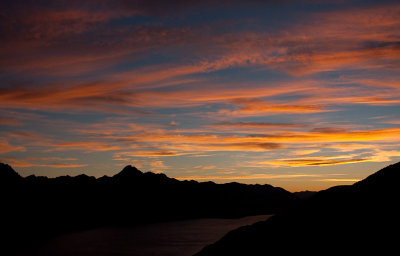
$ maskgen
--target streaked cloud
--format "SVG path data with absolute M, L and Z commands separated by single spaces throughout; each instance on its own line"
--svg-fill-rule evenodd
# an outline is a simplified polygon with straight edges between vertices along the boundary
M 0 141 L 0 152 L 1 154 L 9 152 L 18 151 L 26 151 L 26 149 L 22 146 L 14 146 L 10 144 L 7 140 L 1 138 Z
M 123 155 L 124 156 L 137 157 L 159 157 L 178 156 L 186 154 L 184 153 L 179 153 L 171 151 L 134 151 L 130 152 L 120 152 L 115 155 L 119 156 Z
M 63 151 L 67 150 L 82 151 L 87 152 L 106 151 L 110 151 L 119 150 L 123 149 L 123 147 L 116 145 L 111 145 L 111 144 L 94 141 L 81 141 L 77 142 L 57 142 L 51 145 L 49 150 L 53 151 Z
M 398 108 L 400 104 L 399 71 L 400 56 L 399 23 L 400 4 L 392 1 L 249 1 L 146 1 L 45 1 L 36 2 L 9 1 L 2 3 L 0 55 L 0 158 L 18 167 L 72 168 L 87 167 L 92 163 L 98 164 L 93 171 L 129 164 L 181 178 L 192 177 L 201 180 L 240 180 L 246 182 L 270 179 L 279 182 L 300 180 L 310 182 L 325 181 L 325 185 L 352 181 L 354 177 L 318 176 L 321 169 L 333 171 L 346 166 L 375 166 L 399 159 L 400 130 Z M 289 173 L 293 166 L 297 173 Z
M 22 159 L 18 159 L 11 157 L 5 158 L 0 158 L 0 161 L 5 162 L 13 166 L 14 167 L 40 167 L 61 168 L 77 168 L 89 166 L 86 164 L 82 164 L 72 163 L 68 161 L 73 161 L 77 159 L 67 159 L 69 158 L 64 159 L 60 158 L 36 157 L 29 157 Z
M 246 99 L 240 98 L 242 99 L 236 99 L 231 102 L 239 107 L 239 108 L 230 112 L 230 113 L 226 110 L 221 110 L 222 113 L 233 115 L 242 115 L 240 114 L 249 115 L 267 115 L 273 113 L 280 113 L 301 114 L 305 114 L 323 112 L 327 111 L 323 106 L 315 105 L 293 105 L 270 103 L 261 100 L 253 99 Z
M 320 159 L 316 158 L 306 158 L 292 159 L 288 159 L 274 160 L 267 162 L 268 164 L 282 166 L 314 166 L 331 165 L 346 164 L 370 161 L 370 159 L 345 159 L 331 160 L 326 160 L 330 158 L 328 157 L 321 157 Z
M 215 181 L 222 180 L 253 180 L 274 179 L 292 179 L 302 177 L 318 177 L 321 175 L 311 174 L 281 174 L 283 175 L 275 174 L 253 174 L 255 175 L 235 176 L 194 176 L 178 177 L 174 177 L 175 179 L 182 180 L 217 180 Z
M 4 118 L 0 117 L 0 125 L 7 126 L 18 126 L 22 125 L 22 123 L 16 119 L 14 118 Z
M 275 123 L 255 122 L 221 122 L 223 123 L 219 123 L 211 125 L 209 126 L 214 127 L 241 128 L 281 128 L 279 129 L 286 128 L 303 128 L 307 126 L 307 124 L 284 123 Z
M 354 182 L 352 183 L 360 181 L 360 179 L 320 179 L 317 181 L 328 182 Z

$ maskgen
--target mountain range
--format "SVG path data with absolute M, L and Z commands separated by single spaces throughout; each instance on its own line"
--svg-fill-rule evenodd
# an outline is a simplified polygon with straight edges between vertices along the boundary
M 240 228 L 230 232 L 219 241 L 204 248 L 195 256 L 238 255 L 244 255 L 248 256 L 257 255 L 360 255 L 368 253 L 370 255 L 391 255 L 398 254 L 399 248 L 400 206 L 400 191 L 399 187 L 400 169 L 400 162 L 389 166 L 352 185 L 344 186 L 337 186 L 321 191 L 294 207 L 281 212 L 264 221 Z
M 180 181 L 168 177 L 164 174 L 157 174 L 149 172 L 144 173 L 132 166 L 126 166 L 122 171 L 111 177 L 105 176 L 98 178 L 92 177 L 82 174 L 74 177 L 66 176 L 51 178 L 32 175 L 27 177 L 22 177 L 8 165 L 0 163 L 0 189 L 2 196 L 2 231 L 3 242 L 11 251 L 59 234 L 75 231 L 105 226 L 128 226 L 154 222 L 186 219 L 216 217 L 221 218 L 231 218 L 264 214 L 273 214 L 298 204 L 300 199 L 293 194 L 281 188 L 268 185 L 248 185 L 236 183 L 216 184 L 212 182 Z

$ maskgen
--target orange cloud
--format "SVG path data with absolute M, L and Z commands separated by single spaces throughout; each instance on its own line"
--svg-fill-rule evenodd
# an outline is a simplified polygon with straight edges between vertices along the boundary
M 332 154 L 334 155 L 327 155 L 308 157 L 296 158 L 298 157 L 290 158 L 280 159 L 257 162 L 258 166 L 288 166 L 292 167 L 303 166 L 323 166 L 343 164 L 347 164 L 363 162 L 386 162 L 391 161 L 393 157 L 400 157 L 400 152 L 396 150 L 381 149 L 378 145 L 371 145 L 363 149 L 368 149 L 362 153 L 356 153 L 344 155 Z
M 112 151 L 124 149 L 126 147 L 111 145 L 107 143 L 95 141 L 80 141 L 78 142 L 56 142 L 49 146 L 49 151 L 53 151 L 54 150 L 58 151 L 73 150 L 83 151 L 87 152 L 108 151 Z
M 346 109 L 351 104 L 395 106 L 400 104 L 399 78 L 396 73 L 399 69 L 399 5 L 369 5 L 365 8 L 342 10 L 310 12 L 280 30 L 251 31 L 225 29 L 233 21 L 219 22 L 187 26 L 159 25 L 123 25 L 116 28 L 108 21 L 143 14 L 155 13 L 149 3 L 145 9 L 132 2 L 129 9 L 103 3 L 96 9 L 88 2 L 78 8 L 70 6 L 67 0 L 64 8 L 17 8 L 16 15 L 4 15 L 0 17 L 5 39 L 0 42 L 0 67 L 17 80 L 6 82 L 0 89 L 1 108 L 41 111 L 58 111 L 63 113 L 91 111 L 123 114 L 127 117 L 134 113 L 142 115 L 161 112 L 168 108 L 208 107 L 184 115 L 201 116 L 207 122 L 215 118 L 224 118 L 295 114 L 313 114 Z M 293 159 L 276 159 L 284 166 L 306 166 L 329 165 L 368 161 L 387 161 L 398 155 L 395 150 L 379 150 L 380 144 L 399 142 L 400 128 L 373 129 L 369 126 L 364 130 L 317 127 L 293 123 L 243 122 L 233 121 L 200 127 L 196 129 L 174 129 L 174 125 L 146 125 L 118 123 L 110 121 L 89 128 L 75 127 L 70 133 L 84 134 L 84 138 L 72 138 L 77 142 L 67 142 L 44 138 L 28 132 L 7 132 L 7 140 L 0 139 L 0 153 L 29 150 L 34 145 L 50 151 L 74 150 L 87 152 L 106 151 L 120 152 L 114 159 L 127 160 L 131 157 L 145 157 L 152 158 L 183 155 L 204 156 L 204 152 L 220 151 L 241 152 L 268 152 L 268 159 L 274 158 L 273 152 L 284 150 L 294 155 Z M 214 72 L 235 67 L 254 70 L 258 73 L 265 69 L 287 73 L 262 82 L 247 72 L 248 82 L 215 79 Z M 318 152 L 315 148 L 344 152 L 363 151 L 365 155 L 327 159 L 304 157 Z M 308 75 L 324 71 L 339 71 L 346 70 L 336 79 Z M 19 118 L 0 118 L 0 124 L 10 126 L 23 124 L 18 114 L 11 114 Z M 167 57 L 160 62 L 152 62 L 154 54 Z M 285 81 L 274 81 L 285 75 Z M 21 78 L 33 80 L 31 85 Z M 153 164 L 162 167 L 161 161 Z M 19 166 L 32 164 L 27 161 Z M 361 72 L 349 72 L 356 69 Z
M 266 143 L 252 142 L 239 142 L 237 143 L 230 143 L 208 144 L 202 146 L 204 147 L 203 151 L 254 151 L 252 152 L 282 149 L 285 147 L 283 145 L 276 143 L 270 143 L 264 142 Z M 239 138 L 238 141 L 240 140 Z
M 84 110 L 123 113 L 132 108 L 136 108 L 138 112 L 146 113 L 146 108 L 151 107 L 161 108 L 172 107 L 186 107 L 225 102 L 233 104 L 238 109 L 220 109 L 218 113 L 225 115 L 235 115 L 246 116 L 284 113 L 305 114 L 334 111 L 334 106 L 340 103 L 378 105 L 391 105 L 400 103 L 396 95 L 400 96 L 400 91 L 389 91 L 371 96 L 371 91 L 367 90 L 361 93 L 359 88 L 330 88 L 326 86 L 321 86 L 322 81 L 308 80 L 310 79 L 284 82 L 276 82 L 262 86 L 256 83 L 244 88 L 237 84 L 226 85 L 222 84 L 198 87 L 198 81 L 185 79 L 181 81 L 180 76 L 201 72 L 207 72 L 207 65 L 200 65 L 170 67 L 163 70 L 164 67 L 140 70 L 123 75 L 119 74 L 119 80 L 106 80 L 102 82 L 86 83 L 79 83 L 71 86 L 63 85 L 43 85 L 38 88 L 28 87 L 17 87 L 6 89 L 1 89 L 0 100 L 10 107 L 30 109 L 40 109 L 64 111 L 80 111 Z M 286 93 L 302 95 L 304 99 L 288 102 L 281 102 L 261 100 L 258 98 L 278 96 Z M 162 86 L 168 86 L 164 80 L 175 78 L 172 84 L 178 84 L 188 82 L 184 88 L 160 92 L 155 91 L 153 87 Z M 348 94 L 350 89 L 354 90 L 354 95 L 343 97 L 344 93 Z M 139 90 L 143 88 L 150 87 L 145 90 Z
M 303 128 L 309 126 L 305 124 L 285 123 L 273 123 L 253 122 L 224 122 L 215 124 L 208 126 L 213 127 L 235 128 L 262 128 L 260 129 L 267 128 L 277 128 L 281 129 L 290 128 Z
M 22 124 L 21 122 L 14 118 L 4 118 L 0 117 L 0 125 L 7 126 L 21 126 Z
M 0 138 L 0 154 L 7 153 L 7 152 L 22 151 L 26 151 L 26 148 L 22 146 L 14 146 L 10 144 L 9 143 L 8 141 L 2 138 Z
M 330 182 L 357 182 L 361 180 L 361 179 L 340 179 L 332 178 L 334 179 L 327 178 L 329 179 L 320 179 L 317 181 Z
M 277 160 L 275 161 L 273 160 L 266 162 L 267 164 L 281 166 L 315 166 L 332 165 L 345 164 L 356 163 L 360 162 L 371 161 L 370 159 L 352 159 L 332 160 L 327 160 L 324 158 L 319 159 L 313 158 L 308 158 L 306 159 L 289 159 Z
M 10 158 L 4 158 L 0 159 L 1 162 L 4 162 L 9 164 L 15 167 L 42 167 L 63 168 L 75 168 L 84 167 L 88 165 L 86 164 L 78 164 L 72 163 L 60 162 L 58 161 L 63 159 L 61 158 L 40 158 L 30 157 L 23 159 L 12 158 L 8 157 Z M 66 158 L 65 161 L 73 160 L 77 160 L 75 159 L 70 159 Z M 32 160 L 38 160 L 42 162 L 32 162 Z M 52 160 L 57 160 L 57 162 L 50 162 L 50 163 L 47 161 L 51 161 Z M 46 161 L 49 163 L 43 163 L 43 161 Z
M 188 153 L 179 153 L 171 151 L 163 150 L 165 151 L 142 151 L 124 152 L 120 152 L 116 155 L 120 156 L 121 155 L 135 157 L 160 157 L 177 156 L 184 155 Z
M 132 47 L 128 50 L 123 47 L 111 47 L 107 50 L 103 50 L 110 44 L 117 46 L 117 41 L 103 30 L 97 30 L 112 19 L 125 17 L 139 13 L 131 9 L 121 9 L 109 8 L 97 2 L 95 8 L 89 3 L 83 3 L 76 5 L 70 2 L 59 1 L 55 3 L 48 4 L 34 3 L 8 3 L 3 6 L 4 14 L 1 18 L 3 39 L 1 44 L 0 53 L 1 57 L 0 66 L 6 70 L 61 74 L 59 73 L 75 74 L 85 72 L 95 67 L 100 67 L 99 62 L 105 63 L 104 59 L 111 59 L 132 52 Z M 96 32 L 97 41 L 86 34 L 89 31 Z M 98 43 L 102 38 L 109 42 L 103 45 Z
M 349 131 L 342 131 L 340 130 L 336 132 L 315 130 L 310 132 L 298 132 L 294 131 L 275 135 L 267 137 L 260 137 L 256 139 L 261 140 L 267 140 L 272 142 L 281 143 L 313 143 L 317 142 L 322 143 L 328 143 L 332 142 L 336 143 L 345 142 L 353 142 L 376 141 L 389 141 L 393 142 L 398 140 L 400 133 L 400 128 L 396 127 L 397 128 L 392 128 L 371 130 Z
M 230 135 L 224 134 L 220 135 L 211 133 L 193 134 L 188 131 L 184 133 L 179 130 L 173 130 L 151 129 L 147 128 L 142 128 L 146 131 L 135 130 L 131 135 L 118 135 L 111 132 L 96 135 L 98 139 L 105 138 L 108 140 L 121 143 L 126 142 L 126 147 L 130 147 L 133 151 L 131 157 L 135 154 L 135 150 L 139 149 L 137 154 L 141 156 L 162 156 L 191 153 L 198 154 L 201 152 L 218 151 L 230 151 L 259 152 L 291 148 L 306 147 L 311 144 L 312 150 L 297 152 L 299 155 L 317 152 L 316 148 L 331 148 L 342 151 L 365 150 L 369 150 L 374 148 L 373 144 L 360 144 L 365 142 L 374 143 L 393 142 L 399 140 L 400 132 L 400 128 L 392 128 L 369 130 L 349 130 L 340 128 L 315 128 L 308 131 L 295 131 L 269 130 L 267 135 Z M 104 150 L 110 149 L 114 149 L 111 147 L 105 147 Z M 79 143 L 74 148 L 81 147 Z M 150 150 L 150 148 L 155 148 L 158 150 Z M 97 148 L 97 143 L 92 145 Z M 148 151 L 139 150 L 146 148 Z
M 251 175 L 235 176 L 192 176 L 178 177 L 174 177 L 175 179 L 182 180 L 210 180 L 208 181 L 215 180 L 253 180 L 274 179 L 293 179 L 301 177 L 318 177 L 321 175 L 313 174 L 249 174 Z
M 386 61 L 393 66 L 398 58 L 397 39 L 396 35 L 398 23 L 398 5 L 382 5 L 348 10 L 328 11 L 310 14 L 283 32 L 276 31 L 266 32 L 248 32 L 241 30 L 237 32 L 217 31 L 227 24 L 214 23 L 215 32 L 209 25 L 200 25 L 196 27 L 141 27 L 125 26 L 117 29 L 103 31 L 94 25 L 102 25 L 115 18 L 131 17 L 143 12 L 141 6 L 126 9 L 115 6 L 101 5 L 92 9 L 89 3 L 77 8 L 61 8 L 57 9 L 45 8 L 16 8 L 18 15 L 10 15 L 17 22 L 27 27 L 28 35 L 21 39 L 13 40 L 18 34 L 9 32 L 6 48 L 2 47 L 4 54 L 10 53 L 15 58 L 7 58 L 8 65 L 4 63 L 4 67 L 17 66 L 30 69 L 48 69 L 56 63 L 60 70 L 74 70 L 71 74 L 94 69 L 85 66 L 98 67 L 100 62 L 105 66 L 124 62 L 138 54 L 154 48 L 163 51 L 171 45 L 195 47 L 197 50 L 184 55 L 196 59 L 200 56 L 204 59 L 196 64 L 173 67 L 169 64 L 148 69 L 147 73 L 140 70 L 114 75 L 146 83 L 151 79 L 151 72 L 156 80 L 163 80 L 173 77 L 213 71 L 231 67 L 257 65 L 279 68 L 294 73 L 309 73 L 336 69 L 356 64 L 371 67 L 385 68 Z M 65 54 L 42 55 L 40 62 L 36 54 L 37 50 L 44 52 L 49 49 L 73 49 Z M 95 34 L 95 40 L 84 37 L 80 34 L 88 30 Z M 62 38 L 72 36 L 77 40 L 67 40 L 68 48 L 63 43 Z M 22 50 L 23 60 L 14 60 Z M 104 41 L 103 45 L 90 42 Z M 7 19 L 4 23 L 13 23 Z M 53 43 L 52 38 L 58 39 Z
M 241 99 L 236 99 L 232 101 L 232 102 L 240 107 L 238 110 L 231 111 L 223 110 L 220 111 L 224 113 L 229 113 L 233 115 L 239 115 L 243 114 L 248 115 L 264 115 L 274 113 L 282 113 L 305 114 L 323 112 L 328 111 L 321 105 L 299 105 L 279 104 L 269 103 L 261 100 L 240 98 Z
M 320 152 L 320 149 L 307 149 L 303 150 L 297 150 L 292 153 L 293 155 L 300 156 L 308 155 Z
M 75 168 L 89 166 L 86 164 L 76 164 L 60 163 L 53 163 L 51 164 L 44 165 L 40 165 L 41 167 L 45 167 L 62 168 Z

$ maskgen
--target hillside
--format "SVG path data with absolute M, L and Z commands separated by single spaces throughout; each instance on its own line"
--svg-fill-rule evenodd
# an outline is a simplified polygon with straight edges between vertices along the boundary
M 127 166 L 120 172 L 112 177 L 105 176 L 100 178 L 90 177 L 82 174 L 75 177 L 63 176 L 55 178 L 39 177 L 32 175 L 24 178 L 19 175 L 9 166 L 5 164 L 0 164 L 0 185 L 3 198 L 3 236 L 7 237 L 6 244 L 20 247 L 27 243 L 65 232 L 111 225 L 120 225 L 124 226 L 135 225 L 151 222 L 210 217 L 228 218 L 262 214 L 273 214 L 297 203 L 299 199 L 291 193 L 283 189 L 267 185 L 248 185 L 236 183 L 218 184 L 211 182 L 181 181 L 170 178 L 163 174 L 144 173 L 131 166 Z
M 293 209 L 288 210 L 278 214 L 266 221 L 257 223 L 253 225 L 240 228 L 229 233 L 217 243 L 207 246 L 195 256 L 228 255 L 288 255 L 292 254 L 301 255 L 322 255 L 333 254 L 344 255 L 376 252 L 382 255 L 389 252 L 398 251 L 398 232 L 400 225 L 398 203 L 399 205 L 400 191 L 398 186 L 400 175 L 400 162 L 383 169 L 361 181 L 349 186 L 338 186 L 319 192 Z

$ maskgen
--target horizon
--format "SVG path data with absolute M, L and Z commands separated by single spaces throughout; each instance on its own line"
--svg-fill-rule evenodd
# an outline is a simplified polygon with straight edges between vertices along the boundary
M 350 185 L 389 165 L 400 161 L 400 3 L 391 0 L 375 1 L 309 1 L 181 1 L 137 0 L 57 1 L 46 0 L 39 3 L 28 1 L 1 1 L 0 30 L 3 37 L 0 43 L 0 161 L 8 164 L 23 177 L 30 175 L 53 177 L 84 174 L 97 177 L 114 175 L 125 166 L 132 165 L 144 172 L 163 173 L 172 178 L 222 183 L 269 184 L 290 191 L 319 191 L 337 185 Z
M 128 165 L 124 167 L 120 170 L 116 172 L 111 175 L 95 176 L 87 175 L 83 172 L 77 174 L 72 176 L 67 174 L 65 175 L 51 177 L 47 176 L 40 176 L 33 174 L 23 176 L 10 165 L 6 163 L 1 163 L 0 161 L 0 164 L 2 164 L 10 166 L 20 177 L 25 178 L 26 178 L 32 175 L 38 177 L 45 177 L 50 179 L 54 178 L 65 177 L 73 177 L 71 178 L 77 177 L 81 175 L 85 175 L 88 177 L 92 177 L 96 179 L 98 179 L 104 177 L 112 177 L 120 173 L 126 168 L 128 167 L 135 168 L 144 174 L 146 173 L 161 174 L 165 174 L 166 173 L 160 172 L 144 171 L 139 169 L 132 165 Z M 272 185 L 267 183 L 262 184 L 258 183 L 246 183 L 234 180 L 229 182 L 216 182 L 209 180 L 191 180 L 184 178 L 179 178 L 166 176 L 169 178 L 174 179 L 181 181 L 196 181 L 200 183 L 203 182 L 207 183 L 208 182 L 213 182 L 216 184 L 221 184 L 236 183 L 248 185 Z M 294 191 L 283 188 L 284 189 L 292 193 L 301 192 L 318 192 L 327 189 L 331 188 L 331 187 L 320 190 L 298 190 Z M 358 180 L 354 180 L 353 184 L 364 179 L 381 170 L 377 170 L 368 175 L 368 176 Z M 393 163 L 388 165 L 388 166 L 383 167 L 385 168 L 391 165 L 398 164 L 400 164 L 400 162 L 396 163 Z M 353 185 L 351 184 L 346 184 L 349 185 Z M 276 187 L 280 187 L 278 186 L 273 186 Z M 341 185 L 340 183 L 339 186 Z

